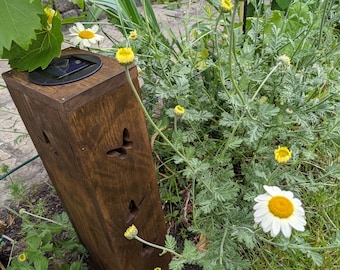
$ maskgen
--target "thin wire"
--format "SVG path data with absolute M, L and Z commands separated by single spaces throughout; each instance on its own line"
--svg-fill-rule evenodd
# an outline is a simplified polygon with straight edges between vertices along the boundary
M 39 155 L 37 155 L 27 160 L 18 166 L 13 169 L 9 171 L 5 174 L 1 176 L 0 177 L 0 181 L 4 179 L 8 176 L 10 175 L 22 167 L 28 164 L 39 157 Z

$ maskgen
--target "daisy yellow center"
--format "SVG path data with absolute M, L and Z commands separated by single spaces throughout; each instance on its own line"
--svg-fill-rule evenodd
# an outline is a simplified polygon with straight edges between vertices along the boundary
M 79 37 L 83 39 L 90 39 L 95 37 L 95 34 L 91 31 L 87 30 L 83 30 L 79 32 Z
M 287 218 L 291 216 L 294 210 L 294 206 L 292 202 L 287 198 L 283 196 L 273 196 L 269 201 L 269 202 L 268 206 L 271 213 L 275 216 L 281 218 Z

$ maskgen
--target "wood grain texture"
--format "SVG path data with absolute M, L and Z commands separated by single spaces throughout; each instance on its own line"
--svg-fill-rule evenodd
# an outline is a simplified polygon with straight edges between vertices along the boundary
M 7 86 L 48 173 L 81 240 L 88 250 L 97 270 L 148 270 L 160 266 L 162 270 L 168 269 L 169 255 L 159 256 L 159 250 L 145 246 L 137 241 L 124 239 L 123 233 L 129 225 L 135 224 L 139 230 L 140 237 L 163 246 L 166 232 L 156 179 L 155 170 L 144 116 L 127 82 L 123 68 L 113 59 L 101 56 L 103 67 L 96 73 L 80 81 L 59 86 L 40 86 L 29 82 L 27 73 L 13 70 L 3 74 Z M 130 72 L 135 86 L 139 89 L 136 67 L 132 66 Z M 64 50 L 62 54 L 90 53 L 72 48 Z

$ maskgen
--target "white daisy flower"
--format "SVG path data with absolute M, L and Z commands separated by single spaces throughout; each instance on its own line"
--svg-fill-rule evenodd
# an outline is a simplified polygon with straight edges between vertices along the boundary
M 255 210 L 254 215 L 255 223 L 260 223 L 265 233 L 270 232 L 272 237 L 276 237 L 279 233 L 281 231 L 286 238 L 290 238 L 292 229 L 293 228 L 298 231 L 304 231 L 304 226 L 306 225 L 305 212 L 299 199 L 295 198 L 293 193 L 289 191 L 284 191 L 275 186 L 263 186 L 267 193 L 257 196 L 255 199 L 256 203 L 253 209 Z
M 90 47 L 97 42 L 100 42 L 104 37 L 100 35 L 96 34 L 99 28 L 98 25 L 95 25 L 90 28 L 85 29 L 84 25 L 78 22 L 77 22 L 75 26 L 71 27 L 70 30 L 71 36 L 75 36 L 70 40 L 76 47 L 79 43 L 79 46 L 82 50 L 84 47 Z

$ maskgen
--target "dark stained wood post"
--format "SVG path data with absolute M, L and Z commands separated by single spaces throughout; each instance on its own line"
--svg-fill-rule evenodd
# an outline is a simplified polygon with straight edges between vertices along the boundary
M 76 82 L 58 86 L 41 86 L 29 82 L 27 72 L 10 71 L 2 74 L 6 84 L 47 171 L 79 237 L 88 250 L 97 270 L 152 270 L 158 266 L 163 270 L 168 269 L 169 255 L 159 256 L 160 250 L 146 246 L 136 240 L 127 240 L 123 235 L 129 225 L 135 224 L 139 231 L 139 237 L 163 246 L 166 233 L 164 219 L 157 185 L 154 165 L 144 116 L 128 84 L 123 67 L 118 64 L 115 59 L 100 56 L 103 62 L 101 69 L 91 76 Z M 130 73 L 135 86 L 139 89 L 136 66 L 131 66 Z M 92 53 L 72 48 L 63 50 L 63 55 L 86 53 Z

